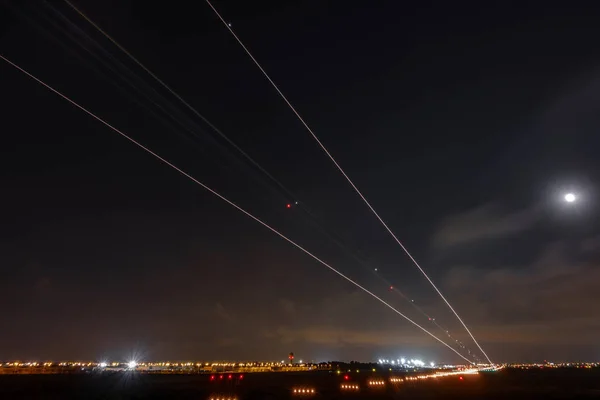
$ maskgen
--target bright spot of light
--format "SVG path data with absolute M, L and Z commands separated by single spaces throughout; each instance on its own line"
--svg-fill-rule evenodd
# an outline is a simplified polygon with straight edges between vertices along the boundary
M 102 362 L 98 365 L 102 368 L 108 367 L 107 366 L 108 364 L 106 362 Z
M 137 362 L 135 361 L 129 361 L 131 362 L 127 362 L 129 363 L 127 364 L 130 369 L 134 369 L 137 365 Z
M 400 360 L 402 364 L 406 364 L 406 359 L 405 358 L 401 358 Z
M 435 363 L 434 362 L 430 362 L 430 366 L 433 367 L 435 366 Z
M 566 193 L 564 197 L 565 201 L 571 203 L 575 201 L 576 200 L 576 196 L 572 193 Z

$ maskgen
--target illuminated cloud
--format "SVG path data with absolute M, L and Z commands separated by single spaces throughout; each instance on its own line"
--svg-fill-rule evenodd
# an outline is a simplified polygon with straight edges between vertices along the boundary
M 571 246 L 561 242 L 548 244 L 539 255 L 536 261 L 528 265 L 510 266 L 488 270 L 477 267 L 459 267 L 451 269 L 446 279 L 445 286 L 456 307 L 465 314 L 473 327 L 476 335 L 489 344 L 538 345 L 593 344 L 600 329 L 600 321 L 597 317 L 597 308 L 600 303 L 600 293 L 597 289 L 597 282 L 600 282 L 600 266 L 597 261 L 582 260 L 581 254 L 574 256 L 569 251 L 580 249 L 586 240 Z
M 479 240 L 500 238 L 527 230 L 533 227 L 537 219 L 537 214 L 535 210 L 527 209 L 514 212 L 503 212 L 496 206 L 492 204 L 487 204 L 465 212 L 447 217 L 442 221 L 434 235 L 433 240 L 433 244 L 437 247 L 448 247 L 465 244 Z

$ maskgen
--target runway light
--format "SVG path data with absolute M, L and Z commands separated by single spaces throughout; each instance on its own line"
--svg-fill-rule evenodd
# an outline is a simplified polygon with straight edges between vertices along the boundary
M 290 209 L 291 208 L 291 204 L 288 203 L 286 206 L 286 208 Z
M 342 384 L 341 387 L 342 390 L 359 390 L 359 386 L 356 384 Z
M 293 394 L 300 395 L 309 396 L 315 394 L 315 389 L 313 388 L 299 387 L 301 388 L 293 388 Z

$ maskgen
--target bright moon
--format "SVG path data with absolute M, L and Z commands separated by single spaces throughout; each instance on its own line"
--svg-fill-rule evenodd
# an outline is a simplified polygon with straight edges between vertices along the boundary
M 576 200 L 576 196 L 572 193 L 569 193 L 564 196 L 565 201 L 569 202 L 570 203 L 575 201 Z

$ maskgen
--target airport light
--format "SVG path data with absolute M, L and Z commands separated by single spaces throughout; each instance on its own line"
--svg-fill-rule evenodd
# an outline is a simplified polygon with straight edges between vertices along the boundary
M 127 363 L 128 368 L 133 369 L 135 369 L 138 364 L 136 361 L 132 360 Z
M 211 395 L 208 400 L 238 400 L 237 396 L 233 395 Z
M 307 396 L 311 396 L 315 394 L 315 388 L 299 387 L 297 388 L 293 388 L 293 391 L 292 391 L 294 395 Z
M 385 382 L 383 380 L 377 379 L 375 380 L 369 380 L 368 382 L 369 386 L 378 388 L 381 387 L 385 386 Z
M 345 390 L 349 390 L 358 391 L 359 389 L 359 385 L 355 384 L 341 384 L 341 389 L 347 391 Z
M 400 360 L 402 365 L 406 364 L 406 359 L 405 358 L 401 358 Z
M 569 203 L 571 203 L 575 202 L 577 198 L 576 198 L 575 194 L 571 193 L 568 193 L 564 195 L 564 200 Z
M 106 368 L 108 364 L 106 363 L 108 362 L 102 362 L 98 365 L 102 368 Z

